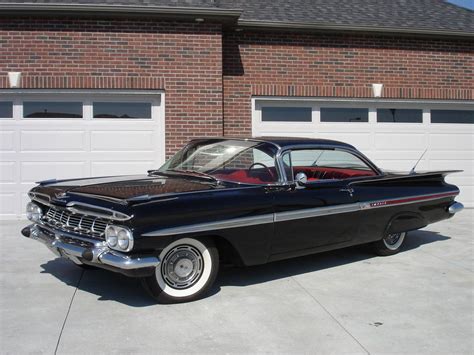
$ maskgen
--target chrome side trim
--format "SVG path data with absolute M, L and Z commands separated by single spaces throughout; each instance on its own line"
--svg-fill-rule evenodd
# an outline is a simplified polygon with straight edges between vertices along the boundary
M 125 221 L 129 220 L 133 217 L 123 213 L 110 209 L 89 204 L 78 202 L 73 201 L 66 204 L 66 209 L 73 213 L 83 214 L 91 216 L 104 218 L 121 221 Z
M 448 208 L 448 212 L 451 214 L 455 214 L 463 210 L 464 209 L 464 205 L 462 203 L 456 202 L 455 202 Z
M 280 222 L 298 219 L 302 219 L 322 216 L 345 213 L 360 211 L 360 203 L 353 203 L 355 204 L 336 205 L 338 206 L 321 207 L 301 210 L 275 213 L 275 222 Z
M 332 206 L 321 207 L 292 211 L 280 212 L 250 217 L 246 217 L 213 222 L 195 224 L 169 228 L 159 229 L 143 234 L 143 236 L 166 236 L 190 233 L 195 233 L 234 228 L 270 223 L 276 223 L 285 221 L 309 218 L 368 210 L 376 208 L 390 207 L 435 200 L 457 195 L 459 190 L 443 193 L 431 194 L 372 201 Z
M 260 216 L 246 217 L 226 220 L 222 221 L 196 224 L 156 230 L 142 235 L 145 236 L 166 236 L 179 234 L 205 232 L 206 231 L 234 228 L 263 224 L 272 223 L 274 222 L 274 216 L 275 215 L 271 214 L 258 215 Z
M 417 195 L 418 196 L 396 198 L 383 200 L 377 200 L 365 202 L 360 203 L 361 209 L 362 210 L 395 206 L 417 203 L 422 202 L 435 200 L 448 197 L 455 196 L 459 194 L 459 190 L 449 191 L 451 192 L 433 194 Z

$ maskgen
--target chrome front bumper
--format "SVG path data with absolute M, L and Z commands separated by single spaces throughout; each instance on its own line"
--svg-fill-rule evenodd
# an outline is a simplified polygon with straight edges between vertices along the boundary
M 85 264 L 92 265 L 112 270 L 130 276 L 145 276 L 153 273 L 155 268 L 160 264 L 159 258 L 154 256 L 133 256 L 113 250 L 107 247 L 105 242 L 76 236 L 72 234 L 56 231 L 48 227 L 36 224 L 32 224 L 22 230 L 22 235 L 40 242 L 50 249 L 55 255 L 67 258 L 78 264 Z

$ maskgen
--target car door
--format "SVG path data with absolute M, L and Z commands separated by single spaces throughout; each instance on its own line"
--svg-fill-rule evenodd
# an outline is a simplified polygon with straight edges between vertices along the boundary
M 294 180 L 295 176 L 305 174 L 307 180 L 305 184 L 295 183 L 288 188 L 275 192 L 274 198 L 275 210 L 274 236 L 271 251 L 272 255 L 303 251 L 308 249 L 328 247 L 339 244 L 350 243 L 357 236 L 360 220 L 360 208 L 353 193 L 353 189 L 348 186 L 350 182 L 367 176 L 375 175 L 374 171 L 362 160 L 349 152 L 335 149 L 330 149 L 310 148 L 312 149 L 296 149 L 282 154 L 282 160 L 288 180 Z

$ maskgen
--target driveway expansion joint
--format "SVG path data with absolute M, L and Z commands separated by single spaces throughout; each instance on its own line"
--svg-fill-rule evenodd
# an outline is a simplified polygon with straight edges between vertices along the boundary
M 66 315 L 62 325 L 58 339 L 56 345 L 54 353 L 54 355 L 56 355 L 60 344 L 61 339 L 69 314 L 79 286 L 85 271 L 86 270 L 82 270 L 79 279 L 77 283 L 73 294 L 70 301 Z
M 350 333 L 334 315 L 313 295 L 301 284 L 293 277 L 290 278 L 310 297 L 332 318 L 346 334 L 347 334 L 361 347 L 366 354 L 370 355 L 370 353 L 354 335 Z

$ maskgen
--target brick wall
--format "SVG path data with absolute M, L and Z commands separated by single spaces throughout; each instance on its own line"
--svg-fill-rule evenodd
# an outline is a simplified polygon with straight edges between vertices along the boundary
M 85 20 L 71 18 L 53 19 L 20 18 L 12 19 L 1 18 L 0 23 L 0 88 L 8 88 L 6 72 L 13 71 L 22 71 L 22 86 L 26 88 L 155 89 L 164 89 L 166 93 L 166 124 L 167 156 L 181 147 L 191 136 L 222 135 L 222 44 L 221 25 L 209 23 L 166 22 L 146 19 L 134 20 Z
M 166 93 L 166 143 L 168 156 L 179 148 L 191 137 L 217 135 L 245 136 L 251 134 L 251 95 L 269 96 L 372 97 L 371 83 L 384 83 L 384 97 L 428 99 L 473 99 L 473 41 L 451 39 L 409 38 L 376 35 L 251 32 L 222 32 L 221 24 L 162 21 L 154 19 L 118 20 L 60 18 L 55 19 L 23 18 L 1 18 L 0 23 L 0 88 L 8 88 L 7 71 L 19 71 L 23 72 L 22 87 L 29 88 L 164 89 Z
M 474 41 L 463 40 L 422 39 L 372 35 L 312 34 L 257 32 L 238 32 L 224 34 L 224 129 L 226 135 L 239 136 L 251 134 L 251 96 L 275 96 L 372 97 L 371 83 L 384 83 L 383 96 L 391 98 L 469 100 L 473 98 Z

